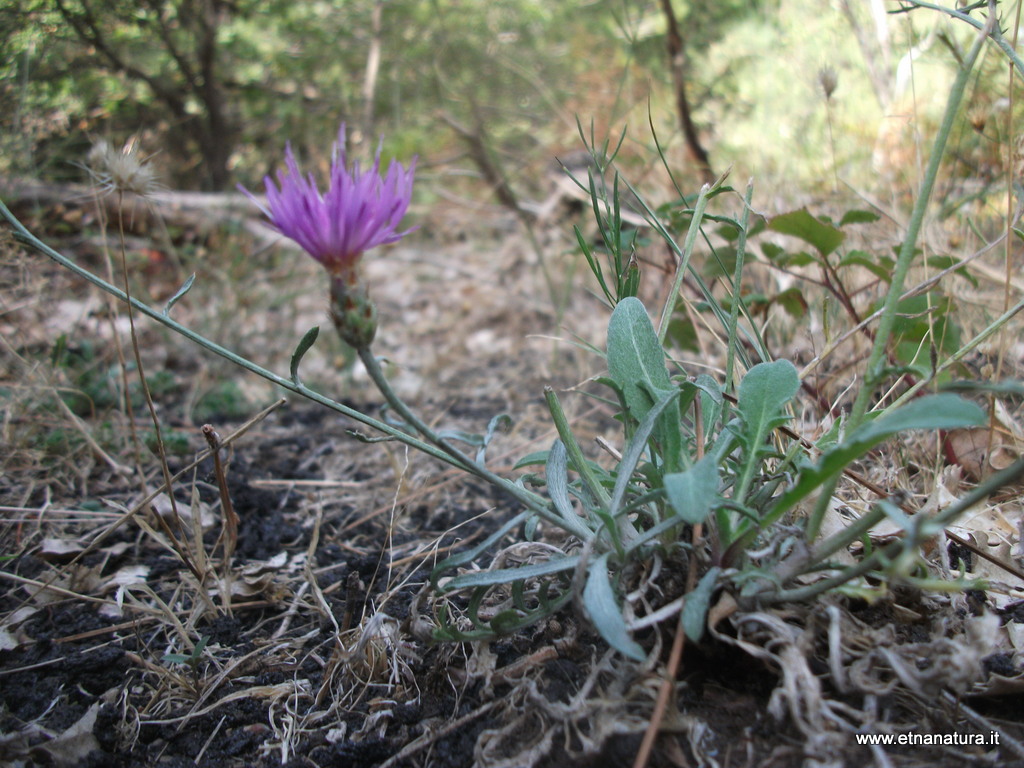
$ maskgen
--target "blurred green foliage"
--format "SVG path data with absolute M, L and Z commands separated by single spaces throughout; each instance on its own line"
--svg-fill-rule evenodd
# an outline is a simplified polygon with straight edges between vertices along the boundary
M 362 0 L 296 3 L 284 0 L 111 0 L 17 0 L 0 6 L 0 106 L 4 115 L 3 171 L 59 178 L 77 175 L 67 163 L 82 160 L 91 136 L 138 134 L 149 151 L 159 149 L 170 186 L 224 188 L 232 176 L 250 182 L 264 174 L 263 156 L 277 155 L 286 136 L 299 148 L 321 146 L 342 119 L 349 123 L 351 141 L 367 156 L 375 148 L 377 133 L 388 134 L 387 154 L 408 155 L 451 135 L 439 116 L 497 126 L 509 149 L 523 149 L 568 101 L 567 88 L 588 58 L 579 49 L 605 33 L 601 5 L 521 0 L 491 4 L 440 0 Z M 375 46 L 379 57 L 375 78 L 370 77 Z
M 80 163 L 96 137 L 119 143 L 133 135 L 158 166 L 167 187 L 217 189 L 257 185 L 286 140 L 314 162 L 322 162 L 341 119 L 348 123 L 351 153 L 369 159 L 384 134 L 383 157 L 422 155 L 421 173 L 445 164 L 473 165 L 455 126 L 480 134 L 502 172 L 529 188 L 545 160 L 580 147 L 574 126 L 595 120 L 600 137 L 630 128 L 620 161 L 652 157 L 653 143 L 647 120 L 682 155 L 675 101 L 666 55 L 666 25 L 661 0 L 504 0 L 492 3 L 440 0 L 8 0 L 0 5 L 0 173 L 63 180 L 81 179 Z M 677 0 L 671 3 L 685 37 L 687 93 L 714 166 L 809 187 L 828 187 L 833 173 L 854 184 L 874 182 L 878 164 L 912 172 L 916 143 L 928 130 L 960 50 L 972 32 L 929 12 L 872 17 L 867 4 L 843 0 L 824 8 L 815 0 L 728 0 L 707 5 Z M 1005 66 L 994 56 L 983 63 L 952 154 L 956 175 L 989 181 L 999 176 L 1006 145 Z M 826 66 L 839 76 L 835 94 L 827 104 L 817 78 Z M 979 192 L 959 187 L 948 192 L 951 206 Z M 830 109 L 836 140 L 829 142 L 826 117 Z

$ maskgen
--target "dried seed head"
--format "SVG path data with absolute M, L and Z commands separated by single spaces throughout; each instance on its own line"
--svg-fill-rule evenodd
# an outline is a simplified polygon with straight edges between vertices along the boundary
M 988 112 L 985 108 L 977 107 L 968 111 L 968 119 L 973 129 L 979 133 L 983 133 L 987 123 L 988 117 Z
M 155 191 L 159 187 L 154 169 L 148 164 L 149 158 L 140 157 L 135 140 L 131 139 L 120 151 L 114 149 L 106 140 L 99 140 L 92 147 L 87 156 L 87 163 L 85 167 L 94 181 L 104 194 L 112 192 L 131 193 L 144 197 Z
M 826 66 L 819 70 L 818 78 L 826 99 L 830 99 L 836 90 L 838 83 L 838 75 L 835 69 L 830 66 Z

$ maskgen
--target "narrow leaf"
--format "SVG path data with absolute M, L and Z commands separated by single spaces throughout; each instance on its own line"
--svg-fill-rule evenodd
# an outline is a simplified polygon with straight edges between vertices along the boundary
M 616 600 L 611 583 L 607 564 L 608 553 L 597 558 L 590 567 L 587 581 L 583 594 L 584 605 L 591 620 L 602 636 L 612 647 L 632 659 L 642 661 L 646 655 L 641 647 L 630 636 L 620 608 Z
M 526 467 L 546 464 L 548 457 L 549 451 L 544 450 L 532 452 L 522 457 L 513 465 L 512 469 L 517 470 Z
M 484 435 L 482 443 L 477 453 L 476 460 L 479 464 L 484 465 L 486 457 L 486 451 L 495 434 L 498 432 L 507 433 L 511 428 L 513 423 L 511 417 L 507 414 L 502 413 L 495 416 L 490 420 Z
M 446 441 L 456 440 L 474 446 L 484 446 L 484 436 L 479 434 L 453 428 L 438 430 L 437 436 Z
M 165 317 L 169 316 L 170 311 L 177 302 L 187 294 L 192 287 L 197 274 L 193 272 L 185 281 L 176 293 L 168 300 L 162 313 Z
M 368 436 L 354 429 L 347 429 L 346 434 L 351 437 L 360 442 L 367 444 L 379 443 L 394 440 L 395 438 L 391 436 Z
M 985 422 L 985 413 L 979 406 L 950 393 L 944 393 L 918 399 L 863 425 L 822 456 L 817 465 L 806 468 L 801 472 L 795 484 L 779 498 L 766 522 L 774 521 L 825 483 L 838 475 L 847 466 L 887 439 L 901 432 L 922 429 L 934 430 L 959 428 L 979 425 Z
M 675 404 L 675 400 L 680 393 L 679 389 L 667 391 L 645 417 L 623 451 L 623 456 L 616 468 L 616 481 L 608 510 L 613 517 L 620 513 L 632 475 L 642 455 L 647 442 L 659 417 L 670 405 Z
M 601 485 L 590 463 L 584 457 L 581 449 L 572 432 L 567 419 L 555 392 L 548 386 L 545 390 L 545 396 L 554 424 L 566 450 L 573 467 L 578 473 L 585 488 L 600 505 L 607 506 L 609 499 L 608 493 Z
M 519 514 L 509 520 L 483 541 L 465 551 L 460 552 L 446 559 L 437 565 L 431 572 L 430 579 L 433 586 L 437 588 L 439 579 L 445 572 L 462 566 L 471 562 L 501 539 L 512 529 L 527 520 L 531 513 L 527 511 Z
M 593 533 L 576 513 L 569 498 L 567 477 L 568 463 L 566 449 L 561 440 L 555 440 L 549 453 L 546 468 L 546 474 L 549 496 L 557 511 L 565 523 L 565 528 L 579 538 L 585 541 L 593 537 Z
M 721 385 L 712 377 L 707 374 L 699 374 L 693 383 L 701 390 L 700 398 L 704 433 L 706 442 L 715 432 L 715 427 L 722 413 L 724 402 L 724 398 Z
M 293 383 L 299 386 L 300 382 L 298 372 L 298 368 L 303 357 L 314 344 L 319 334 L 319 326 L 314 326 L 306 332 L 298 344 L 291 358 L 290 367 L 290 376 Z
M 1000 381 L 953 381 L 942 386 L 942 390 L 951 391 L 978 392 L 986 392 L 1002 396 L 1024 396 L 1024 381 L 1016 380 L 1002 380 Z
M 703 636 L 710 600 L 717 583 L 717 578 L 720 571 L 719 567 L 714 567 L 703 576 L 697 586 L 686 597 L 681 618 L 682 626 L 687 638 L 695 642 L 699 642 Z
M 485 587 L 511 583 L 524 580 L 572 570 L 578 565 L 579 555 L 560 557 L 542 563 L 482 571 L 478 571 L 462 574 L 446 582 L 442 588 L 445 593 L 463 589 Z

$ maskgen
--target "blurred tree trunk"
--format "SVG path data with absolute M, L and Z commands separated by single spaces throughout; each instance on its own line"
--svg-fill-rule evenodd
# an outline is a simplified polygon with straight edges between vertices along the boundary
M 687 66 L 684 42 L 680 32 L 678 22 L 670 0 L 660 0 L 667 25 L 667 48 L 681 126 L 690 155 L 700 168 L 704 181 L 711 184 L 715 178 L 708 154 L 701 143 L 696 127 L 693 122 L 691 109 L 686 90 L 686 70 Z
M 208 164 L 207 174 L 210 188 L 215 191 L 224 190 L 230 179 L 228 165 L 234 142 L 235 133 L 228 117 L 226 98 L 218 73 L 217 46 L 217 33 L 226 16 L 229 6 L 221 0 L 199 0 L 197 9 L 193 0 L 184 0 L 182 8 L 190 7 L 195 9 L 197 18 L 196 23 L 200 34 L 197 43 L 197 56 L 199 63 L 199 79 L 190 81 L 190 87 L 195 89 L 206 110 L 206 121 L 198 120 L 191 122 L 195 126 L 201 153 Z
M 375 94 L 381 58 L 382 32 L 383 0 L 375 0 L 371 16 L 371 38 L 368 52 L 362 93 L 363 105 L 363 112 L 362 125 L 364 136 L 368 139 L 373 132 Z
M 235 6 L 224 0 L 144 0 L 140 3 L 148 13 L 131 13 L 135 3 L 126 8 L 114 3 L 95 4 L 89 0 L 54 0 L 57 9 L 81 42 L 93 49 L 110 71 L 147 86 L 154 96 L 170 113 L 179 129 L 197 148 L 202 158 L 203 187 L 213 190 L 223 190 L 229 181 L 228 160 L 233 149 L 236 130 L 228 115 L 227 100 L 219 78 L 217 33 L 226 16 Z M 135 24 L 144 32 L 153 34 L 173 62 L 175 77 L 147 71 L 134 63 L 115 41 L 117 25 Z M 189 105 L 193 100 L 202 106 L 196 115 Z
M 452 128 L 466 144 L 470 155 L 485 181 L 490 185 L 493 192 L 501 204 L 522 217 L 524 212 L 506 176 L 497 162 L 489 147 L 491 142 L 488 138 L 476 104 L 473 102 L 474 125 L 472 129 L 462 124 L 451 115 L 445 112 L 440 113 L 440 118 Z
M 866 65 L 870 82 L 879 107 L 884 111 L 888 108 L 893 98 L 892 67 L 892 56 L 888 23 L 888 15 L 881 0 L 870 0 L 869 7 L 875 32 L 871 34 L 858 14 L 858 8 L 851 4 L 850 0 L 842 0 L 841 6 L 857 41 Z

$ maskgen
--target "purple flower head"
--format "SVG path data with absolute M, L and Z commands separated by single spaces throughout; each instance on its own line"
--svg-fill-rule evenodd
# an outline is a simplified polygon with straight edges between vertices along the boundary
M 285 161 L 287 172 L 278 171 L 276 184 L 269 175 L 264 178 L 268 205 L 264 208 L 247 189 L 238 187 L 263 210 L 272 227 L 296 242 L 333 275 L 342 275 L 352 272 L 363 252 L 376 246 L 396 242 L 413 230 L 395 231 L 410 203 L 416 158 L 407 170 L 393 159 L 383 179 L 380 172 L 380 146 L 377 151 L 373 167 L 362 174 L 357 163 L 353 163 L 351 171 L 346 167 L 345 142 L 345 125 L 342 124 L 333 150 L 328 190 L 322 195 L 312 174 L 302 176 L 290 145 L 286 146 Z

